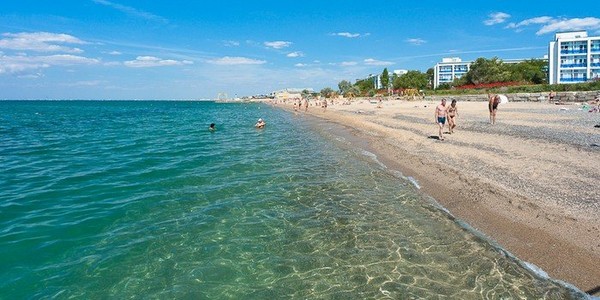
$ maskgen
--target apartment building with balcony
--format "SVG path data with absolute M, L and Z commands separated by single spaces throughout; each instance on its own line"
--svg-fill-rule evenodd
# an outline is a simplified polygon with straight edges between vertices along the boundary
M 462 62 L 461 58 L 455 57 L 450 58 L 443 58 L 441 62 L 436 64 L 434 68 L 434 74 L 433 87 L 436 88 L 440 85 L 446 83 L 452 83 L 456 79 L 461 77 L 467 73 L 472 62 Z
M 569 32 L 561 32 L 555 34 L 555 39 L 549 43 L 549 84 L 574 83 L 584 82 L 592 80 L 600 80 L 600 36 L 594 37 L 588 37 L 587 31 L 573 31 Z

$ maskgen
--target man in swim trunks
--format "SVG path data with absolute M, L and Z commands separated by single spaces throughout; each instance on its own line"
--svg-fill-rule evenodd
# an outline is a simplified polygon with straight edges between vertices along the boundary
M 500 99 L 499 95 L 495 94 L 492 94 L 488 93 L 488 106 L 490 114 L 490 124 L 494 125 L 495 123 L 496 115 L 498 108 L 498 104 L 500 103 Z
M 446 120 L 447 111 L 446 104 L 446 100 L 447 99 L 443 98 L 440 104 L 436 107 L 435 112 L 435 121 L 438 125 L 439 129 L 439 140 L 443 141 L 444 140 L 443 135 L 443 128 L 445 124 Z

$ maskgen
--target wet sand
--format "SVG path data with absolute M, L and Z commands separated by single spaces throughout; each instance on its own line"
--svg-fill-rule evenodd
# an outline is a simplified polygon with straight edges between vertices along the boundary
M 437 139 L 437 126 L 434 122 L 434 110 L 436 102 L 391 100 L 383 102 L 381 108 L 367 100 L 354 100 L 351 105 L 332 104 L 325 110 L 311 105 L 307 113 L 346 126 L 354 134 L 367 141 L 372 151 L 386 165 L 416 179 L 424 193 L 433 197 L 456 217 L 463 220 L 492 239 L 520 259 L 537 265 L 552 277 L 572 284 L 584 291 L 596 290 L 600 285 L 600 128 L 594 128 L 594 124 L 600 124 L 600 113 L 589 113 L 577 105 L 558 106 L 553 104 L 528 102 L 502 104 L 498 110 L 497 124 L 490 126 L 486 102 L 459 102 L 459 115 L 454 135 L 446 134 L 444 142 Z M 292 104 L 278 104 L 288 110 Z

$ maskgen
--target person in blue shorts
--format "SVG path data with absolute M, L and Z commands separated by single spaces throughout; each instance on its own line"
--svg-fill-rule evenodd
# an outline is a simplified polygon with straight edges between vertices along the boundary
M 439 128 L 439 140 L 443 141 L 444 139 L 443 134 L 443 130 L 446 120 L 447 113 L 446 100 L 447 99 L 443 98 L 440 104 L 436 107 L 435 112 L 435 121 Z

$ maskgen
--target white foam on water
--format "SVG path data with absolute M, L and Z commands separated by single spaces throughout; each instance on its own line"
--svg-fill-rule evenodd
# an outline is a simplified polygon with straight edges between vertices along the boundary
M 382 163 L 377 157 L 374 153 L 364 150 L 360 153 L 370 158 L 378 164 L 381 168 L 386 169 L 387 169 L 387 166 Z
M 395 177 L 400 178 L 404 180 L 408 180 L 411 184 L 412 183 L 415 188 L 420 189 L 421 189 L 421 187 L 417 180 L 413 177 L 409 176 L 405 176 L 402 172 L 395 170 L 391 171 L 391 172 Z
M 540 268 L 537 266 L 529 262 L 525 261 L 523 261 L 523 264 L 531 271 L 539 276 L 543 278 L 548 279 L 550 278 L 548 274 Z
M 421 188 L 417 180 L 414 178 L 410 176 L 406 178 L 418 189 L 422 189 Z

